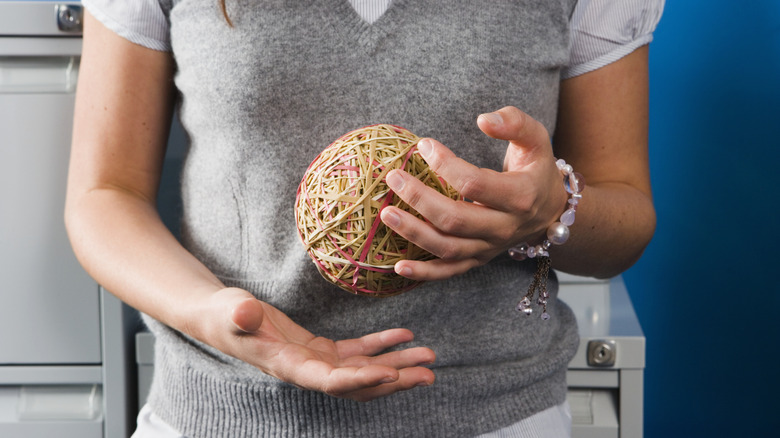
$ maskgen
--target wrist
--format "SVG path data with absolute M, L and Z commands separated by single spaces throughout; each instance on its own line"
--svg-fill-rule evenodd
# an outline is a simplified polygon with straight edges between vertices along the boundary
M 539 294 L 537 304 L 542 306 L 541 318 L 546 321 L 550 316 L 547 312 L 547 306 L 549 295 L 546 287 L 550 264 L 549 249 L 554 245 L 563 245 L 568 239 L 570 234 L 569 227 L 574 224 L 577 209 L 585 183 L 581 174 L 574 172 L 573 168 L 563 160 L 557 160 L 556 165 L 563 177 L 564 188 L 569 197 L 567 201 L 568 205 L 557 221 L 548 226 L 545 239 L 540 244 L 530 245 L 524 242 L 512 248 L 508 252 L 513 259 L 520 260 L 531 258 L 537 258 L 537 270 L 526 294 L 517 305 L 517 310 L 529 315 L 533 314 L 532 300 L 537 290 Z
M 220 321 L 225 314 L 229 315 L 224 298 L 224 290 L 227 289 L 223 284 L 206 284 L 196 287 L 190 288 L 186 299 L 178 308 L 171 311 L 175 323 L 172 327 L 201 342 L 214 346 L 220 336 L 219 332 L 224 330 L 224 322 Z
M 557 168 L 563 179 L 563 188 L 568 197 L 565 203 L 556 200 L 557 205 L 563 205 L 562 209 L 558 207 L 557 220 L 548 225 L 541 239 L 541 243 L 533 244 L 523 242 L 508 250 L 510 256 L 517 260 L 523 260 L 527 258 L 544 257 L 549 257 L 549 250 L 555 245 L 563 245 L 568 239 L 570 235 L 569 227 L 574 224 L 577 210 L 585 185 L 584 176 L 574 171 L 572 166 L 560 159 L 555 162 Z

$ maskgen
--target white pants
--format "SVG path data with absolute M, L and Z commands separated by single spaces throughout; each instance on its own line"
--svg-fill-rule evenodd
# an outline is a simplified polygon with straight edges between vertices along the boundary
M 476 438 L 571 438 L 571 415 L 568 403 L 564 402 L 505 428 L 482 435 Z M 137 429 L 131 438 L 188 438 L 178 432 L 154 414 L 148 405 L 144 405 L 138 416 L 138 424 Z
M 481 435 L 476 438 L 571 438 L 571 425 L 572 421 L 570 409 L 568 401 L 538 413 L 521 421 L 501 429 Z
M 152 412 L 152 411 L 148 404 L 145 404 L 140 411 L 137 420 L 137 428 L 131 438 L 187 438 L 178 432 Z

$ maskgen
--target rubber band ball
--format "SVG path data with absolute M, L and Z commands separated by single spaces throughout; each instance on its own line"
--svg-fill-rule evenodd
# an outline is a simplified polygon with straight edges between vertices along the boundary
M 376 297 L 385 297 L 400 294 L 417 286 L 421 282 L 402 277 L 394 272 L 394 265 L 400 260 L 430 260 L 434 256 L 400 236 L 382 222 L 379 215 L 383 208 L 393 205 L 420 217 L 418 213 L 392 192 L 385 182 L 386 175 L 393 169 L 402 169 L 414 176 L 428 186 L 453 199 L 460 199 L 460 195 L 431 169 L 415 149 L 419 138 L 404 128 L 386 124 L 379 124 L 358 129 L 345 134 L 322 151 L 312 162 L 303 176 L 296 195 L 295 215 L 299 235 L 309 255 L 324 278 L 351 293 Z

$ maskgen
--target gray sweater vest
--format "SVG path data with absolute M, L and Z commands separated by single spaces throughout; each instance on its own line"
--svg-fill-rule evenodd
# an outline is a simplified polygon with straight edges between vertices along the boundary
M 510 104 L 522 109 L 554 131 L 560 70 L 568 60 L 568 23 L 574 0 L 496 0 L 477 2 L 450 0 L 397 0 L 373 26 L 362 21 L 345 0 L 227 0 L 234 27 L 227 26 L 215 0 L 175 0 L 169 14 L 180 96 L 180 117 L 192 141 L 182 175 L 184 244 L 227 284 L 242 287 L 275 306 L 315 334 L 342 340 L 393 327 L 409 328 L 417 335 L 412 345 L 430 346 L 437 353 L 436 384 L 366 403 L 358 403 L 298 389 L 147 318 L 147 322 L 157 338 L 156 372 L 149 401 L 157 415 L 190 437 L 324 436 L 387 437 L 468 437 L 506 426 L 565 400 L 565 370 L 578 344 L 576 323 L 570 309 L 556 299 L 557 283 L 551 278 L 550 321 L 518 314 L 514 308 L 530 282 L 536 263 L 520 263 L 503 256 L 452 280 L 428 283 L 403 295 L 382 299 L 351 295 L 324 281 L 307 255 L 296 233 L 293 207 L 297 185 L 311 160 L 327 145 L 346 132 L 373 123 L 392 123 L 443 142 L 468 162 L 500 171 L 507 143 L 486 138 L 476 127 L 475 116 Z

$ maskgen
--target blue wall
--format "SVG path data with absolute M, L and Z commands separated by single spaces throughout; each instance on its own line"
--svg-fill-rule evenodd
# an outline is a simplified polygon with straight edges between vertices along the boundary
M 776 437 L 780 428 L 780 289 L 778 197 L 780 185 L 780 0 L 669 0 L 651 46 L 651 164 L 658 223 L 656 236 L 640 261 L 624 277 L 647 338 L 645 429 L 647 437 Z

